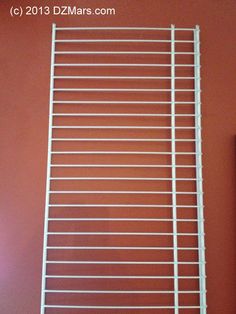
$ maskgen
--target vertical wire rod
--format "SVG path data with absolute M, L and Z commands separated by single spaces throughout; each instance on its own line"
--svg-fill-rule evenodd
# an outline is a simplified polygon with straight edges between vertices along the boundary
M 199 233 L 198 238 L 198 243 L 199 249 L 198 253 L 199 257 L 199 288 L 202 293 L 200 295 L 200 314 L 206 314 L 206 292 L 205 255 L 205 250 L 200 248 L 205 245 L 204 236 L 200 233 L 204 232 L 204 224 L 202 219 L 204 219 L 203 210 L 203 195 L 202 182 L 196 182 L 197 200 L 197 206 L 198 228 Z M 201 114 L 201 97 L 199 89 L 200 87 L 200 71 L 199 67 L 200 63 L 200 36 L 199 34 L 200 30 L 198 24 L 194 31 L 194 52 L 199 55 L 194 55 L 194 60 L 195 66 L 194 70 L 195 82 L 194 81 L 195 88 L 195 111 L 196 115 Z M 196 129 L 195 134 L 196 140 L 195 146 L 197 155 L 196 158 L 196 166 L 197 164 L 196 173 L 196 178 L 202 180 L 202 169 L 199 167 L 202 167 L 202 158 L 200 154 L 202 153 L 201 143 L 197 141 L 201 139 L 201 131 Z M 195 127 L 201 127 L 201 117 L 198 115 L 195 119 Z
M 45 314 L 45 300 L 46 278 L 46 271 L 47 251 L 47 240 L 48 226 L 49 206 L 50 191 L 49 193 L 50 188 L 51 166 L 50 168 L 52 156 L 51 152 L 52 148 L 52 125 L 53 103 L 53 94 L 54 82 L 53 75 L 54 77 L 55 54 L 55 50 L 56 28 L 56 24 L 52 24 L 52 35 L 51 54 L 51 58 L 50 81 L 50 88 L 49 111 L 49 117 L 48 140 L 48 146 L 47 167 L 47 171 L 46 192 L 45 207 L 44 230 L 43 248 L 42 271 L 42 275 L 41 298 L 41 314 Z
M 179 302 L 178 281 L 178 250 L 177 227 L 177 211 L 176 204 L 177 206 L 176 189 L 176 149 L 175 136 L 176 138 L 175 131 L 175 26 L 171 24 L 171 141 L 171 149 L 172 155 L 171 153 L 172 175 L 172 203 L 173 233 L 173 247 L 174 269 L 174 313 L 177 314 L 179 313 Z

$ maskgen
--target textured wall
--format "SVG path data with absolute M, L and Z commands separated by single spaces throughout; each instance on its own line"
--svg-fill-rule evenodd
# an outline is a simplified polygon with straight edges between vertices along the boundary
M 58 25 L 75 26 L 168 26 L 172 23 L 179 27 L 192 27 L 198 23 L 201 28 L 201 56 L 203 132 L 203 161 L 206 243 L 208 306 L 208 314 L 232 314 L 236 312 L 235 286 L 236 273 L 235 266 L 235 231 L 236 217 L 235 194 L 236 172 L 235 156 L 236 108 L 234 104 L 235 94 L 235 57 L 234 53 L 236 5 L 234 1 L 187 1 L 149 0 L 91 1 L 67 1 L 67 4 L 89 7 L 114 7 L 117 15 L 104 17 L 94 16 L 38 16 L 10 17 L 9 10 L 11 5 L 32 5 L 32 1 L 2 1 L 0 5 L 0 16 L 1 20 L 0 37 L 1 44 L 0 53 L 1 70 L 0 85 L 1 152 L 0 156 L 1 178 L 0 245 L 1 249 L 0 262 L 0 314 L 39 314 L 40 298 L 42 245 L 46 168 L 49 83 L 51 23 L 55 21 Z M 34 5 L 42 5 L 42 1 L 34 1 Z M 50 5 L 58 5 L 58 2 L 50 1 Z

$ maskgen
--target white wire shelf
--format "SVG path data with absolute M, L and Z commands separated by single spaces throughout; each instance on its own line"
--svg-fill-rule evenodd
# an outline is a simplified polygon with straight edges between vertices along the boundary
M 66 314 L 71 310 L 79 314 L 85 311 L 107 312 L 111 314 L 141 311 L 147 313 L 169 313 L 178 314 L 192 311 L 201 314 L 206 314 L 206 286 L 202 172 L 201 107 L 199 28 L 157 27 L 59 27 L 53 24 L 52 34 L 48 150 L 41 298 L 41 314 L 50 314 L 56 311 Z M 135 295 L 146 299 L 145 303 L 137 302 Z M 136 282 L 142 282 L 142 288 L 135 288 Z M 162 282 L 172 284 L 166 288 Z M 90 284 L 96 281 L 96 287 Z M 186 289 L 182 287 L 184 281 Z

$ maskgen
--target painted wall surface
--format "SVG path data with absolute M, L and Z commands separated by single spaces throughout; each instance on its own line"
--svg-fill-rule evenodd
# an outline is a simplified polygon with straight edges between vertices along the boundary
M 235 29 L 236 7 L 235 1 L 191 0 L 159 0 L 82 1 L 23 1 L 0 1 L 0 60 L 1 64 L 0 79 L 0 134 L 1 140 L 0 167 L 1 171 L 0 198 L 0 314 L 38 314 L 40 305 L 41 270 L 46 172 L 49 84 L 51 32 L 51 24 L 54 22 L 62 26 L 121 26 L 164 27 L 174 24 L 178 27 L 193 27 L 199 23 L 201 30 L 202 121 L 203 153 L 203 166 L 205 215 L 207 274 L 207 301 L 209 314 L 236 314 L 236 300 L 235 296 L 236 282 L 236 164 L 235 160 L 236 148 L 236 122 L 235 89 L 236 84 L 235 67 Z M 59 15 L 10 17 L 10 7 L 42 5 L 76 5 L 80 7 L 103 8 L 115 8 L 117 14 L 110 16 L 65 16 Z

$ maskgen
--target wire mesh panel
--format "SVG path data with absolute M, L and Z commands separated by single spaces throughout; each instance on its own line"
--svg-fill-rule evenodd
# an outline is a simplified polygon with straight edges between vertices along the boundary
M 41 314 L 102 314 L 144 314 L 148 313 L 167 314 L 206 314 L 204 239 L 202 189 L 200 94 L 199 28 L 190 29 L 170 28 L 83 28 L 57 27 L 53 24 L 52 41 L 47 189 L 45 216 Z

